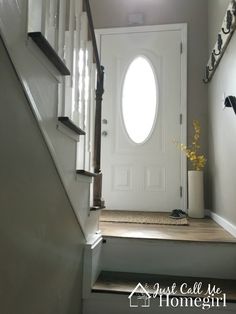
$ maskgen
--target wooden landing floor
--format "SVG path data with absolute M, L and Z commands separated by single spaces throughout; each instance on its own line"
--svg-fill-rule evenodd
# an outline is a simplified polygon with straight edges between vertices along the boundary
M 123 223 L 101 222 L 99 223 L 99 227 L 103 236 L 112 237 L 131 238 L 146 239 L 169 240 L 203 242 L 209 242 L 236 243 L 236 238 L 234 237 L 211 219 L 212 218 L 196 219 L 189 218 L 189 226 L 173 226 L 163 225 L 141 224 Z M 170 215 L 167 212 L 166 215 Z M 132 213 L 135 215 L 135 212 Z
M 175 297 L 183 296 L 180 291 L 180 286 L 184 283 L 186 283 L 188 288 L 193 288 L 195 283 L 201 283 L 201 288 L 198 293 L 195 290 L 194 297 L 206 297 L 205 293 L 207 292 L 209 284 L 212 288 L 215 284 L 216 287 L 221 289 L 222 293 L 225 293 L 228 302 L 236 302 L 236 280 L 215 279 L 187 277 L 170 276 L 162 275 L 140 274 L 131 273 L 113 272 L 108 272 L 102 271 L 99 276 L 93 287 L 93 292 L 117 293 L 122 294 L 130 294 L 135 287 L 139 282 L 143 285 L 150 294 L 157 292 L 157 290 L 154 286 L 157 282 L 160 288 L 159 292 L 163 289 L 170 287 L 176 282 Z M 185 297 L 194 295 L 191 292 L 184 295 Z M 174 295 L 171 292 L 170 295 Z

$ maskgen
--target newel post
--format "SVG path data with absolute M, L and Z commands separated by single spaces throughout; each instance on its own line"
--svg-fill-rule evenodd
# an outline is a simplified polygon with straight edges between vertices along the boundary
M 100 66 L 100 72 L 98 68 L 98 75 L 96 93 L 96 99 L 95 122 L 95 126 L 94 149 L 94 170 L 95 174 L 97 174 L 95 178 L 94 179 L 93 199 L 94 203 L 93 206 L 95 207 L 104 208 L 105 206 L 104 201 L 102 198 L 102 183 L 101 160 L 101 133 L 102 111 L 102 102 L 104 90 L 104 66 Z

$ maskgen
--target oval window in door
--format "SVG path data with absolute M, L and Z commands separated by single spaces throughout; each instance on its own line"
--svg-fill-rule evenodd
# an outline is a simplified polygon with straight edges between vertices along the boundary
M 137 144 L 143 143 L 150 137 L 153 130 L 156 119 L 157 109 L 157 86 L 154 72 L 150 62 L 146 57 L 138 56 L 130 64 L 126 73 L 123 84 L 122 97 L 122 112 L 124 124 L 128 135 L 133 142 Z

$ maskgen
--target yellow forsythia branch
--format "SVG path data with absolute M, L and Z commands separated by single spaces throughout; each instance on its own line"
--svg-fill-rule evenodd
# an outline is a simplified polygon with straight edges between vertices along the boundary
M 200 123 L 198 120 L 194 120 L 193 123 L 194 130 L 194 134 L 192 142 L 192 144 L 189 148 L 185 145 L 174 141 L 177 146 L 178 147 L 184 152 L 187 157 L 192 163 L 194 170 L 198 171 L 202 170 L 205 166 L 207 161 L 206 157 L 203 155 L 199 155 L 198 152 L 200 148 L 200 142 L 199 144 L 201 130 Z

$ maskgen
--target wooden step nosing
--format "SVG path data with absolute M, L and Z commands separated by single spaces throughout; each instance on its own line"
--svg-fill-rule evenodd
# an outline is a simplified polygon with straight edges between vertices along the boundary
M 130 236 L 124 235 L 126 236 L 117 235 L 119 236 L 107 234 L 104 232 L 103 231 L 102 235 L 104 238 L 109 239 L 128 240 L 136 241 L 159 242 L 165 242 L 172 243 L 170 242 L 177 243 L 190 244 L 209 245 L 223 245 L 221 246 L 228 245 L 236 245 L 236 242 L 228 240 L 229 241 L 223 240 L 225 241 L 219 240 L 207 240 L 179 239 L 158 238 L 152 237 L 138 237 Z M 110 223 L 108 222 L 107 222 L 105 223 Z
M 70 75 L 70 72 L 63 61 L 54 49 L 43 35 L 41 32 L 29 32 L 28 35 L 35 43 L 49 60 L 57 69 L 60 73 L 62 75 L 66 76 Z
M 60 122 L 74 132 L 79 135 L 84 135 L 86 134 L 85 131 L 84 131 L 73 123 L 73 122 L 69 117 L 65 116 L 60 116 L 62 117 L 58 117 L 58 121 Z
M 230 279 L 211 278 L 199 277 L 182 276 L 164 275 L 150 274 L 138 273 L 126 272 L 106 271 L 102 271 L 99 276 L 92 288 L 92 292 L 97 293 L 106 293 L 130 295 L 135 287 L 139 283 L 145 283 L 150 287 L 146 289 L 151 296 L 155 291 L 153 288 L 156 283 L 160 283 L 160 289 L 171 287 L 172 283 L 176 283 L 175 293 L 170 295 L 170 297 L 176 297 L 178 298 L 183 297 L 202 298 L 206 297 L 205 293 L 209 287 L 209 283 L 212 287 L 215 286 L 222 290 L 221 296 L 226 293 L 226 301 L 232 303 L 236 303 L 236 280 Z M 183 283 L 185 283 L 190 287 L 194 287 L 194 283 L 202 283 L 201 289 L 200 293 L 195 293 L 182 294 L 180 288 Z
M 98 175 L 95 173 L 84 170 L 79 169 L 77 170 L 76 171 L 77 174 L 89 177 L 95 177 Z
M 95 211 L 102 210 L 106 208 L 105 206 L 92 206 L 91 208 L 90 206 L 90 211 Z
M 92 291 L 92 293 L 99 294 L 106 294 L 119 295 L 123 295 L 127 296 L 131 294 L 133 292 L 131 291 L 125 291 L 117 290 L 103 289 L 99 289 L 93 288 Z M 197 295 L 196 296 L 190 295 L 185 295 L 187 294 L 181 295 L 178 294 L 174 295 L 170 295 L 170 298 L 174 297 L 178 298 L 185 297 L 190 297 L 193 299 L 199 298 L 203 298 L 205 296 L 201 296 Z M 226 295 L 226 299 L 227 303 L 236 304 L 236 299 L 227 298 L 227 293 Z M 164 295 L 163 297 L 162 297 L 164 301 L 166 299 Z M 148 293 L 151 295 L 152 295 L 152 293 Z

